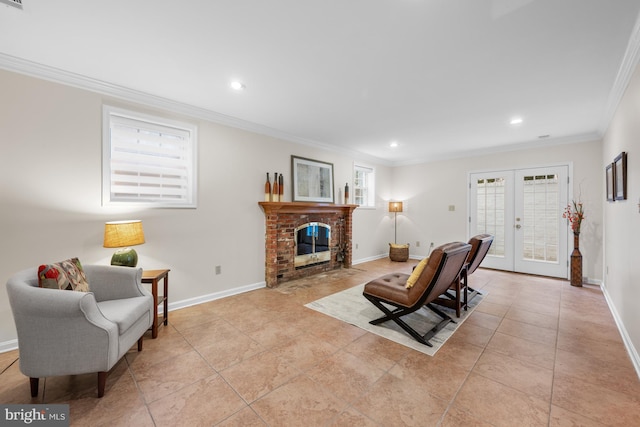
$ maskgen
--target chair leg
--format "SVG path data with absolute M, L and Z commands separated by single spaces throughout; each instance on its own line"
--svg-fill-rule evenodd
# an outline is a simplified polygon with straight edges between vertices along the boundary
M 98 373 L 98 397 L 100 398 L 104 396 L 104 393 L 106 384 L 107 372 L 103 371 L 99 372 Z
M 455 305 L 456 317 L 460 319 L 461 309 L 460 311 L 461 305 L 461 283 L 460 276 L 458 276 L 455 281 Z
M 143 347 L 143 336 L 141 336 L 138 341 L 138 347 L 137 345 L 138 352 L 142 351 Z
M 39 383 L 39 378 L 30 377 L 30 385 L 31 397 L 37 397 L 38 393 Z
M 443 319 L 436 325 L 423 335 L 418 332 L 401 319 L 400 317 L 410 313 L 413 311 L 408 311 L 402 308 L 398 308 L 392 311 L 383 305 L 377 298 L 364 294 L 367 299 L 386 315 L 382 317 L 371 321 L 368 323 L 375 325 L 391 320 L 393 321 L 417 341 L 432 348 L 434 346 L 428 341 L 434 336 L 450 322 L 456 323 L 453 319 L 443 312 L 434 307 L 430 303 L 425 306 Z

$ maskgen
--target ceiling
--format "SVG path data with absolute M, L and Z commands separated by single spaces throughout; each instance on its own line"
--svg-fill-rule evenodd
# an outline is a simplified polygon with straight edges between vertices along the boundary
M 197 0 L 189 2 L 158 0 L 112 0 L 107 2 L 22 0 L 22 9 L 4 4 L 9 0 L 0 1 L 0 46 L 0 67 L 80 83 L 108 92 L 175 107 L 213 120 L 294 141 L 347 152 L 364 159 L 391 165 L 423 162 L 472 154 L 591 139 L 602 136 L 636 61 L 633 57 L 640 0 Z M 233 79 L 241 81 L 245 88 L 237 92 L 229 87 Z M 513 117 L 522 117 L 521 125 L 510 125 Z

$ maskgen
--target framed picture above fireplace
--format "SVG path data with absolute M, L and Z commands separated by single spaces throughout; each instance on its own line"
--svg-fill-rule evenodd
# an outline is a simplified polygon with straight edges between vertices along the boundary
M 334 203 L 333 164 L 291 155 L 292 175 L 292 201 L 297 202 L 315 202 Z

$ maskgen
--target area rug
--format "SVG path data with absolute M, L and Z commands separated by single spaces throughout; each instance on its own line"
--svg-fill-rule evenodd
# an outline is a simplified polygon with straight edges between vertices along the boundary
M 478 293 L 469 303 L 468 311 L 462 310 L 460 319 L 455 317 L 455 310 L 439 306 L 437 307 L 453 318 L 457 323 L 450 322 L 439 332 L 429 340 L 433 347 L 423 345 L 412 338 L 393 321 L 387 321 L 380 325 L 371 325 L 369 321 L 382 317 L 383 313 L 373 305 L 362 295 L 364 284 L 321 298 L 304 306 L 338 319 L 428 355 L 433 356 L 456 330 L 469 316 L 483 299 L 484 295 Z M 438 323 L 442 319 L 426 307 L 401 318 L 420 333 L 425 333 Z

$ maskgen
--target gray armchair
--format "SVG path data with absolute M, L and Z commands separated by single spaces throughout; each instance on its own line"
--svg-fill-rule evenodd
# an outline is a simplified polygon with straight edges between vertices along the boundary
M 141 284 L 142 269 L 101 265 L 85 265 L 84 269 L 90 288 L 89 293 L 53 289 L 39 288 L 37 268 L 28 269 L 15 274 L 7 281 L 7 291 L 17 330 L 21 372 L 30 378 L 31 394 L 34 398 L 38 393 L 39 378 L 43 377 L 91 373 L 98 372 L 98 398 L 104 395 L 107 373 L 136 342 L 141 352 L 143 335 L 153 323 L 153 297 Z

